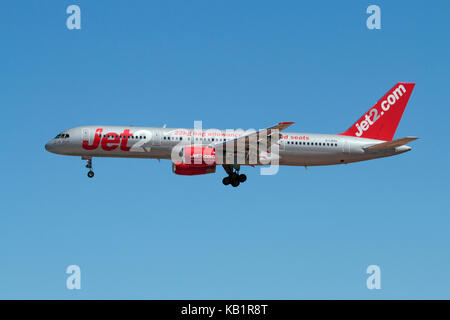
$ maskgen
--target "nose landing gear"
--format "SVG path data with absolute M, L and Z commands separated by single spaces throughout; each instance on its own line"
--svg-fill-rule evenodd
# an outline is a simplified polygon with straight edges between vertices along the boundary
M 83 156 L 82 160 L 87 160 L 86 168 L 90 169 L 88 173 L 87 172 L 87 176 L 90 178 L 93 178 L 94 176 L 94 171 L 92 169 L 92 157 L 88 157 L 84 158 Z
M 240 165 L 236 168 L 230 165 L 223 165 L 224 168 L 228 175 L 227 177 L 223 178 L 222 182 L 225 186 L 230 184 L 234 187 L 238 187 L 241 183 L 245 182 L 247 178 L 245 174 L 239 174 Z

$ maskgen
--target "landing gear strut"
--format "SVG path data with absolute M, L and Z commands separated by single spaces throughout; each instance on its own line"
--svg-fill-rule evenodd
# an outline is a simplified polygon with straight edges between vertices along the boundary
M 90 169 L 87 175 L 89 178 L 93 178 L 94 176 L 94 171 L 92 169 L 92 157 L 85 157 L 87 158 L 82 158 L 83 160 L 87 160 L 86 168 Z
M 223 178 L 222 182 L 223 182 L 224 185 L 228 185 L 230 184 L 234 187 L 236 187 L 240 185 L 238 184 L 245 182 L 247 178 L 245 174 L 239 174 L 240 165 L 235 166 L 229 165 L 223 165 L 224 168 L 228 175 L 227 177 Z

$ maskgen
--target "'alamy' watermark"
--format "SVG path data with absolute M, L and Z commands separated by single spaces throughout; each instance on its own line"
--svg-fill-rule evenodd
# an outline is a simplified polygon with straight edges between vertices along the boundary
M 377 265 L 369 265 L 366 270 L 367 274 L 372 274 L 367 278 L 366 283 L 366 285 L 369 290 L 377 289 L 377 290 L 381 289 L 381 270 L 379 266 Z
M 372 14 L 367 18 L 366 22 L 366 25 L 369 30 L 380 29 L 381 29 L 381 10 L 379 6 L 375 5 L 371 5 L 367 7 L 366 12 L 368 14 Z
M 66 25 L 69 30 L 77 29 L 77 30 L 81 29 L 81 10 L 79 6 L 77 5 L 71 5 L 67 7 L 66 12 L 66 13 L 71 15 L 66 19 Z
M 79 290 L 81 289 L 81 270 L 79 266 L 77 265 L 69 265 L 66 270 L 66 274 L 70 274 L 70 275 L 66 280 L 66 288 L 70 290 L 76 289 Z
M 205 171 L 208 166 L 214 167 L 218 165 L 231 166 L 238 169 L 240 165 L 263 166 L 260 170 L 261 175 L 273 175 L 277 173 L 279 169 L 279 145 L 281 137 L 279 130 L 275 128 L 264 129 L 257 131 L 253 129 L 246 130 L 238 129 L 229 129 L 225 130 L 211 129 L 204 130 L 202 127 L 202 121 L 194 121 L 194 130 L 188 129 L 175 129 L 169 132 L 165 132 L 163 139 L 176 142 L 176 145 L 172 148 L 171 159 L 177 171 L 177 165 L 181 171 L 186 166 L 191 166 L 200 172 L 203 165 Z

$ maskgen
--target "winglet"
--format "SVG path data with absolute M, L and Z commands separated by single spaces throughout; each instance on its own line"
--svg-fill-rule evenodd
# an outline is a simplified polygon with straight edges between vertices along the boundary
M 278 122 L 280 123 L 276 126 L 274 127 L 276 128 L 280 131 L 284 130 L 285 129 L 295 123 L 296 122 Z

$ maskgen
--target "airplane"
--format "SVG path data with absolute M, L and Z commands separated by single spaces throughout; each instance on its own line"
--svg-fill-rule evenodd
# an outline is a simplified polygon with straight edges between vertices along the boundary
M 44 146 L 47 151 L 62 155 L 78 156 L 87 161 L 88 177 L 93 178 L 92 161 L 93 157 L 114 157 L 164 159 L 172 160 L 172 171 L 179 175 L 198 175 L 215 173 L 217 165 L 222 165 L 227 175 L 222 181 L 224 185 L 238 186 L 248 178 L 239 172 L 241 165 L 254 166 L 268 164 L 295 166 L 316 166 L 345 164 L 397 155 L 412 150 L 407 144 L 418 137 L 408 137 L 392 140 L 414 87 L 415 83 L 399 82 L 347 130 L 337 134 L 327 134 L 283 132 L 295 122 L 281 122 L 263 130 L 214 130 L 155 127 L 117 126 L 93 125 L 75 127 L 61 132 Z

